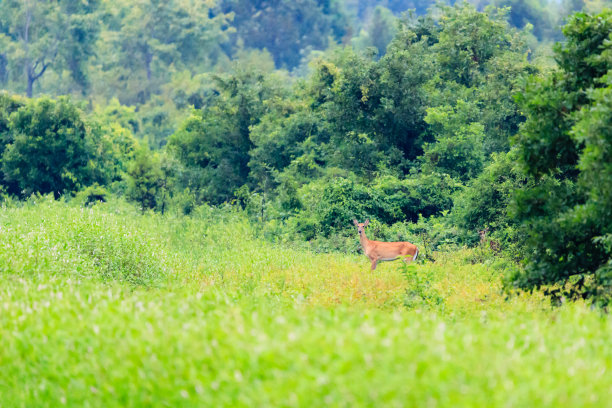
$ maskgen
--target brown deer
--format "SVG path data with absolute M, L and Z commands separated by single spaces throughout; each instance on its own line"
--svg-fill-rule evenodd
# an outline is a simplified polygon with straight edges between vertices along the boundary
M 484 228 L 486 229 L 480 230 L 478 231 L 480 238 L 480 243 L 482 246 L 486 245 L 487 240 L 488 241 L 490 250 L 495 253 L 499 253 L 501 249 L 500 246 L 499 242 L 495 241 L 496 240 L 487 239 L 487 234 L 489 231 L 489 227 Z
M 353 219 L 354 224 L 358 229 L 359 236 L 362 247 L 365 254 L 371 261 L 371 270 L 375 270 L 378 262 L 381 261 L 391 261 L 403 257 L 403 261 L 407 263 L 416 260 L 418 253 L 418 249 L 414 244 L 407 242 L 384 242 L 369 240 L 364 232 L 369 223 L 367 219 L 364 223 L 360 223 L 355 219 Z

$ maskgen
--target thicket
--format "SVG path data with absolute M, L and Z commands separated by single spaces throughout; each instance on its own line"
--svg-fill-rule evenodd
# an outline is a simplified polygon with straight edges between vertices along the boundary
M 315 251 L 358 251 L 351 219 L 373 219 L 372 236 L 381 240 L 410 240 L 424 248 L 424 256 L 436 250 L 481 243 L 514 259 L 526 259 L 526 268 L 509 281 L 523 290 L 544 286 L 561 295 L 593 297 L 607 303 L 610 267 L 610 183 L 600 182 L 609 178 L 609 89 L 611 14 L 575 14 L 564 29 L 564 42 L 554 48 L 555 64 L 532 58 L 533 35 L 554 40 L 543 24 L 539 33 L 517 23 L 517 7 L 489 7 L 481 9 L 467 3 L 437 6 L 424 15 L 407 14 L 398 19 L 390 13 L 402 7 L 387 1 L 389 9 L 356 6 L 353 2 L 279 2 L 272 12 L 266 2 L 191 3 L 184 0 L 161 3 L 141 0 L 129 7 L 127 2 L 96 1 L 72 7 L 68 2 L 32 9 L 15 2 L 0 12 L 0 42 L 6 45 L 0 79 L 6 88 L 31 94 L 39 88 L 81 97 L 26 98 L 0 93 L 0 171 L 3 197 L 25 198 L 35 193 L 72 197 L 87 204 L 120 194 L 137 203 L 141 211 L 190 213 L 200 205 L 234 205 L 243 209 L 268 241 L 308 242 Z M 329 46 L 327 38 L 343 39 L 355 17 L 365 31 L 348 39 L 354 47 Z M 80 41 L 104 41 L 108 58 L 90 60 L 93 50 Z M 35 22 L 27 40 L 19 35 L 23 17 Z M 103 26 L 93 29 L 87 20 L 102 15 Z M 59 22 L 71 25 L 69 37 L 57 31 Z M 300 42 L 297 52 L 278 40 Z M 23 84 L 20 74 L 24 69 L 34 75 Z M 373 15 L 378 23 L 366 24 L 364 15 Z M 395 24 L 393 31 L 381 31 L 392 19 Z M 277 32 L 263 30 L 278 20 Z M 367 43 L 387 36 L 388 43 Z M 10 54 L 21 47 L 31 54 Z M 569 12 L 579 5 L 563 3 Z M 274 67 L 294 68 L 292 73 Z
M 567 40 L 554 48 L 559 67 L 542 78 L 532 78 L 517 100 L 528 118 L 517 138 L 518 153 L 523 168 L 533 182 L 517 189 L 514 214 L 528 238 L 525 246 L 530 249 L 525 255 L 527 263 L 525 270 L 512 279 L 518 287 L 530 289 L 555 284 L 550 291 L 557 296 L 594 297 L 606 305 L 610 301 L 612 284 L 612 112 L 611 50 L 612 11 L 607 11 L 595 17 L 579 12 L 573 16 L 563 30 Z

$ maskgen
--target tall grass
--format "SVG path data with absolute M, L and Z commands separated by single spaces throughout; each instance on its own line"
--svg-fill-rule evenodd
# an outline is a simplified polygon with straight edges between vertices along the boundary
M 2 208 L 0 217 L 0 405 L 9 407 L 68 406 L 541 406 L 608 406 L 612 363 L 612 347 L 608 339 L 612 326 L 610 319 L 577 303 L 553 309 L 537 294 L 506 298 L 500 287 L 500 264 L 471 264 L 469 252 L 437 255 L 437 262 L 404 267 L 399 263 L 385 263 L 372 272 L 365 257 L 336 254 L 316 255 L 306 251 L 274 246 L 258 239 L 258 232 L 238 211 L 201 208 L 191 217 L 139 213 L 118 203 L 83 209 L 43 198 L 40 202 Z

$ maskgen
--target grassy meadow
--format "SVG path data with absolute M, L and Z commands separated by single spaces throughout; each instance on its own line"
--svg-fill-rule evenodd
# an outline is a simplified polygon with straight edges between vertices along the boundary
M 612 319 L 582 304 L 567 304 L 553 309 L 538 293 L 509 297 L 502 292 L 501 273 L 507 265 L 491 256 L 476 264 L 477 249 L 435 255 L 436 262 L 422 262 L 406 268 L 401 262 L 385 262 L 372 272 L 364 255 L 314 254 L 306 250 L 268 243 L 258 238 L 258 230 L 238 212 L 200 208 L 190 216 L 141 214 L 133 207 L 119 203 L 83 208 L 42 197 L 39 201 L 5 205 L 0 212 L 0 407 L 222 406 L 413 406 L 417 407 L 496 406 L 611 406 Z

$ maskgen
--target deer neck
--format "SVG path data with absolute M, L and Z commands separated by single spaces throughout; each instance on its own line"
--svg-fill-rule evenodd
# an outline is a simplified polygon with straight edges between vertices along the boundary
M 364 251 L 365 253 L 369 245 L 370 241 L 367 237 L 365 231 L 361 234 L 360 235 L 360 242 Z

